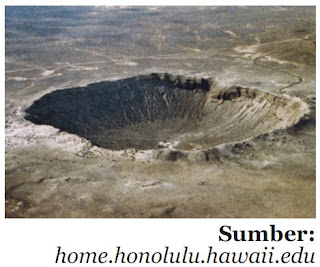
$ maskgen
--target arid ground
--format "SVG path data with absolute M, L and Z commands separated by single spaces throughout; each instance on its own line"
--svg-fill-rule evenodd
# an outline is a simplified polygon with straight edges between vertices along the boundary
M 6 169 L 6 217 L 85 217 L 156 218 L 160 217 L 237 218 L 298 218 L 315 217 L 316 206 L 315 115 L 316 92 L 315 73 L 315 7 L 37 7 L 6 7 L 6 119 Z

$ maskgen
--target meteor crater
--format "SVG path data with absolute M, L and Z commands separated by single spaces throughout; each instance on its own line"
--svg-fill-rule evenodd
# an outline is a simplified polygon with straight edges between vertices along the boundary
M 168 146 L 179 151 L 204 150 L 213 148 L 221 144 L 240 141 L 261 134 L 288 127 L 298 122 L 303 115 L 308 112 L 308 105 L 297 98 L 281 95 L 277 95 L 259 90 L 237 86 L 222 88 L 217 85 L 212 78 L 190 77 L 165 73 L 153 73 L 112 81 L 104 81 L 80 87 L 57 90 L 43 96 L 26 109 L 25 118 L 36 124 L 50 125 L 62 130 L 90 140 L 93 144 L 107 149 L 118 150 L 133 148 L 144 150 L 164 148 Z

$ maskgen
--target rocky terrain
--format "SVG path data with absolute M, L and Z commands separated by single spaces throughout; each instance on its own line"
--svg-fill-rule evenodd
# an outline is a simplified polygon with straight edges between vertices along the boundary
M 315 217 L 315 120 L 315 7 L 109 7 L 6 7 L 6 217 L 13 217 L 233 217 Z

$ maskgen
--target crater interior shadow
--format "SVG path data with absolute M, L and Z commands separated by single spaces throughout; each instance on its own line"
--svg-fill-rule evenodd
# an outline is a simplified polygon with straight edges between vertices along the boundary
M 82 87 L 57 90 L 42 97 L 27 108 L 25 118 L 33 123 L 51 125 L 64 131 L 86 138 L 94 144 L 108 149 L 119 150 L 130 148 L 149 149 L 156 147 L 159 141 L 164 141 L 172 137 L 189 131 L 196 126 L 202 115 L 207 93 L 212 83 L 211 79 L 193 79 L 167 74 L 150 74 L 114 81 L 106 81 L 95 83 Z

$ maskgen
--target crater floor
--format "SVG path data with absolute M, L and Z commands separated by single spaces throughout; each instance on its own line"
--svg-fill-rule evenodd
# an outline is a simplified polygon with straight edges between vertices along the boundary
M 100 7 L 6 7 L 6 217 L 271 217 L 315 217 L 315 7 L 218 7 L 212 8 L 180 7 L 145 7 L 104 9 Z

